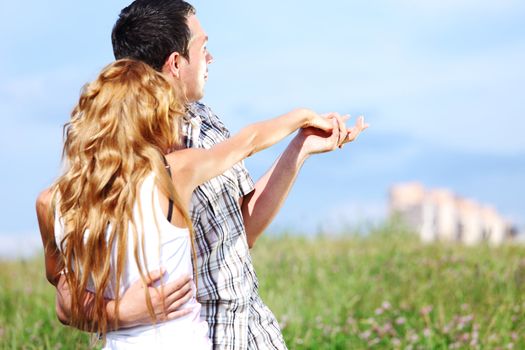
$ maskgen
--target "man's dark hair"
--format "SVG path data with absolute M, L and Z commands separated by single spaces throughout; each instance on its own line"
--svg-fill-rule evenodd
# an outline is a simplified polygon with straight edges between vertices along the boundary
M 112 42 L 115 59 L 128 58 L 137 59 L 148 64 L 160 72 L 170 53 L 177 52 L 188 59 L 188 45 L 191 35 L 186 19 L 195 12 L 194 7 L 183 0 L 136 0 L 121 11 L 119 17 L 112 30 Z

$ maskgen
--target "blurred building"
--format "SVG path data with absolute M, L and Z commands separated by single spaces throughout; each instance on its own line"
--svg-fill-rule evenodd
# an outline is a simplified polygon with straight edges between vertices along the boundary
M 451 242 L 460 242 L 470 245 L 485 242 L 494 245 L 498 245 L 505 241 L 510 240 L 516 235 L 517 230 L 492 207 L 478 203 L 473 200 L 459 197 L 449 190 L 445 189 L 426 189 L 422 184 L 416 182 L 395 185 L 390 188 L 389 199 L 390 214 L 398 217 L 416 232 L 420 234 L 421 239 L 426 242 L 440 241 Z

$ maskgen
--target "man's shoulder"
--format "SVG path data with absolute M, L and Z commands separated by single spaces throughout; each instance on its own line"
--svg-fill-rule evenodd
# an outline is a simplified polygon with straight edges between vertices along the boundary
M 210 107 L 202 102 L 198 101 L 190 104 L 189 107 L 190 115 L 190 119 L 193 118 L 198 117 L 203 125 L 207 125 L 211 128 L 216 129 L 222 133 L 227 137 L 229 137 L 229 132 L 220 118 L 214 113 Z
M 195 115 L 209 117 L 207 118 L 213 117 L 217 118 L 217 117 L 211 108 L 211 107 L 204 103 L 200 101 L 196 101 L 189 104 L 189 111 Z

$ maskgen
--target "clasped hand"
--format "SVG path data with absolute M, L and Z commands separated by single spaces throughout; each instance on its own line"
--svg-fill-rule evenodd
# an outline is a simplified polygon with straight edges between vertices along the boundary
M 369 124 L 365 123 L 363 116 L 359 116 L 356 121 L 354 126 L 347 128 L 345 123 L 350 119 L 350 115 L 340 115 L 337 113 L 333 112 L 318 116 L 306 127 L 300 130 L 298 137 L 301 139 L 303 149 L 308 155 L 318 153 L 322 153 L 332 151 L 338 148 L 342 148 L 344 144 L 354 141 L 359 135 L 363 131 L 369 127 Z M 327 119 L 332 124 L 330 130 L 326 125 Z

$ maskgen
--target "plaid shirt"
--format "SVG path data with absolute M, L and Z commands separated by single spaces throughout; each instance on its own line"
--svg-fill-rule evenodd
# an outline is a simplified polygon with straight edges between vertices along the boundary
M 194 191 L 190 207 L 190 214 L 194 227 L 197 252 L 198 292 L 197 297 L 203 306 L 202 315 L 207 321 L 210 327 L 209 335 L 214 344 L 214 349 L 285 349 L 284 341 L 274 316 L 258 296 L 258 282 L 250 256 L 242 214 L 238 199 L 253 191 L 255 184 L 241 161 L 222 174 L 201 185 Z M 229 137 L 229 132 L 215 114 L 204 104 L 196 102 L 190 105 L 187 120 L 182 129 L 187 147 L 210 148 Z

